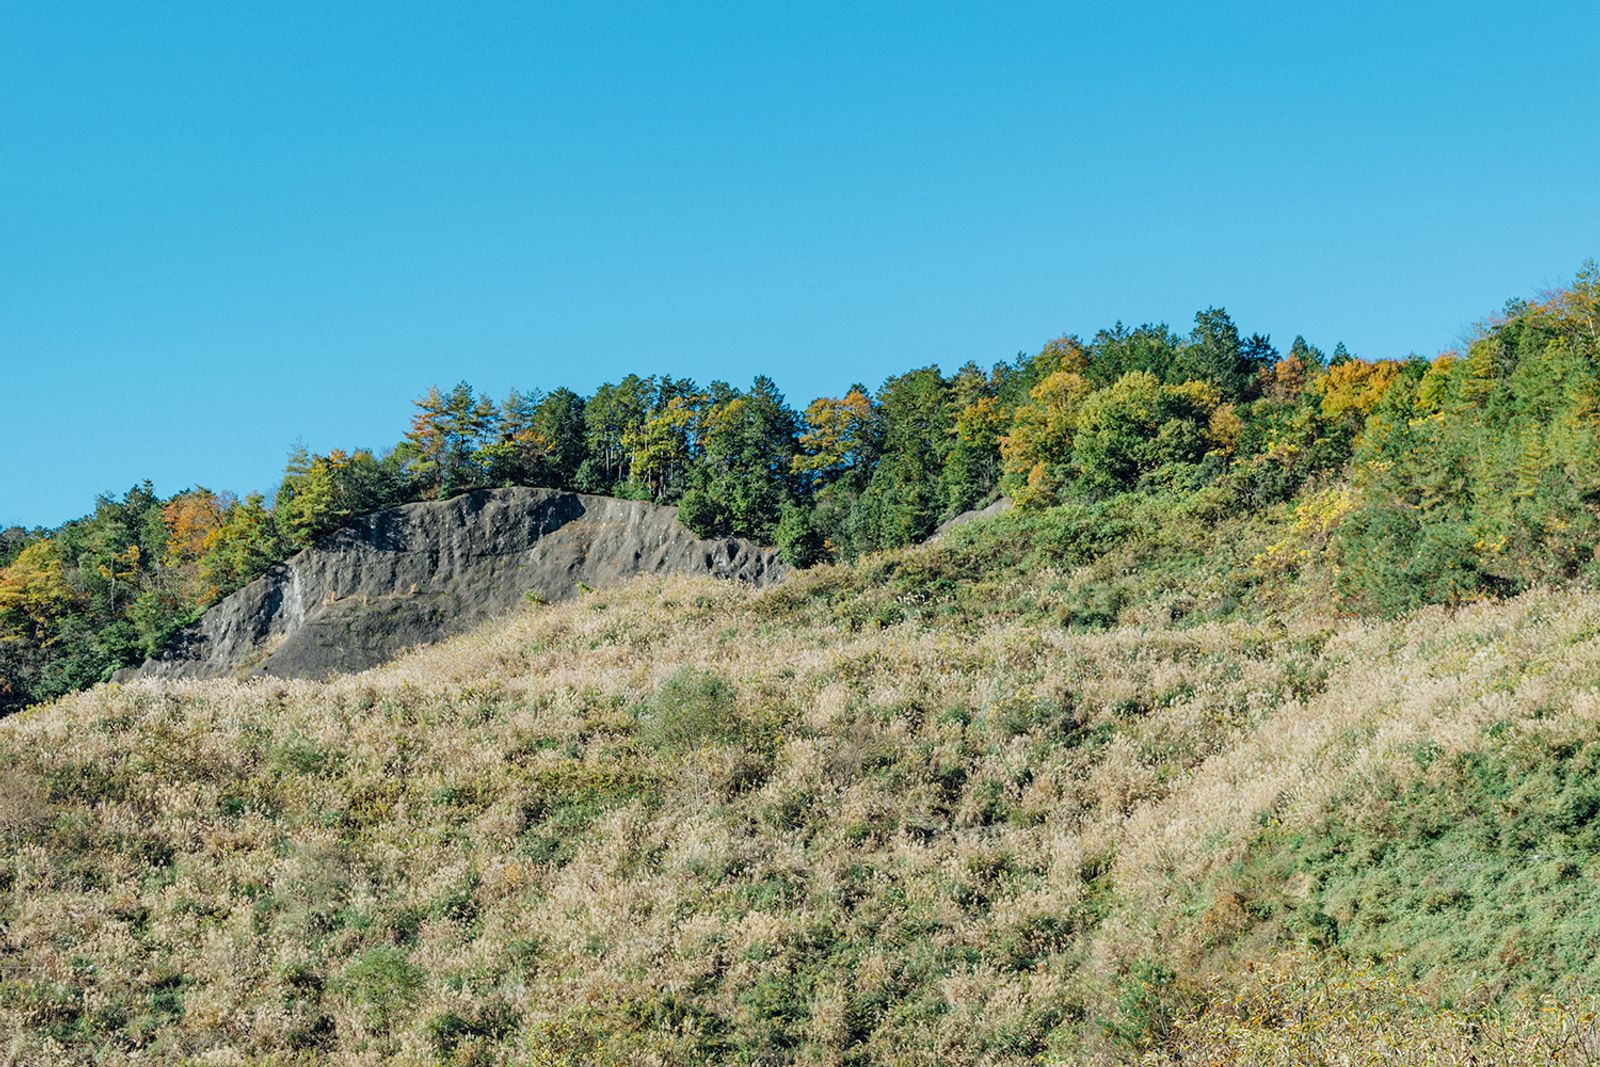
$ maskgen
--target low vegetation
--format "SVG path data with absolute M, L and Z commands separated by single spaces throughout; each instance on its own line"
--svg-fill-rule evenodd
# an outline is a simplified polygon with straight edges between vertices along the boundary
M 1295 505 L 1233 517 L 1143 496 L 975 523 L 932 545 L 811 571 L 762 595 L 708 581 L 646 581 L 524 614 L 367 674 L 334 681 L 107 685 L 10 718 L 0 733 L 7 774 L 0 802 L 0 1030 L 18 1062 L 784 1063 L 1263 1062 L 1425 1061 L 1510 1049 L 1495 1063 L 1586 1062 L 1594 963 L 1595 720 L 1600 703 L 1600 600 L 1577 587 L 1378 622 L 1334 618 L 1314 575 L 1285 575 L 1278 557 L 1321 550 Z

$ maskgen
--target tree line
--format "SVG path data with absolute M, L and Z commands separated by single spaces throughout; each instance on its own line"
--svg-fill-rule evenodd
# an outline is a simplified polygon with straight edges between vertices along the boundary
M 404 436 L 387 450 L 294 451 L 273 497 L 190 489 L 163 500 L 147 484 L 97 501 L 94 513 L 53 530 L 0 532 L 0 710 L 84 686 L 150 654 L 210 604 L 361 513 L 493 486 L 535 485 L 677 505 L 681 522 L 701 537 L 740 536 L 776 546 L 798 568 L 922 540 L 942 521 L 1004 493 L 1029 509 L 1113 496 L 1222 486 L 1241 509 L 1291 504 L 1310 482 L 1339 485 L 1328 537 L 1343 604 L 1353 610 L 1391 612 L 1576 576 L 1594 567 L 1600 500 L 1600 275 L 1590 263 L 1568 288 L 1510 305 L 1480 326 L 1467 348 L 1431 359 L 1361 360 L 1338 345 L 1328 354 L 1298 336 L 1283 353 L 1263 334 L 1243 335 L 1222 308 L 1200 311 L 1186 335 L 1159 324 L 1108 327 L 1089 337 L 1066 336 L 994 366 L 922 367 L 793 408 L 770 379 L 759 375 L 748 387 L 633 374 L 583 396 L 569 389 L 517 391 L 498 401 L 463 383 L 419 398 Z

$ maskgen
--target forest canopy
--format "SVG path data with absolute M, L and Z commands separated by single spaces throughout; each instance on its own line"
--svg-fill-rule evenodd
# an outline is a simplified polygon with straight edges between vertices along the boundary
M 1480 325 L 1463 348 L 1431 359 L 1361 360 L 1337 345 L 1330 355 L 1298 336 L 1283 353 L 1263 334 L 1244 336 L 1223 308 L 1199 311 L 1186 337 L 1161 324 L 1114 325 L 1086 339 L 1069 335 L 986 369 L 971 362 L 948 374 L 932 365 L 889 377 L 874 390 L 859 382 L 796 410 L 765 375 L 744 386 L 635 373 L 584 396 L 564 387 L 487 397 L 465 382 L 420 396 L 403 437 L 385 450 L 292 451 L 276 492 L 239 497 L 197 486 L 162 499 L 148 483 L 96 501 L 94 512 L 54 529 L 0 531 L 0 712 L 91 684 L 150 655 L 211 604 L 358 514 L 495 486 L 533 485 L 677 505 L 681 522 L 701 537 L 737 536 L 777 545 L 790 566 L 805 567 L 923 540 L 943 521 L 1005 493 L 1024 508 L 1081 507 L 1122 495 L 1211 491 L 1235 510 L 1299 507 L 1317 529 L 1344 611 L 1391 614 L 1590 575 L 1600 536 L 1600 273 L 1591 261 L 1566 288 L 1511 303 Z

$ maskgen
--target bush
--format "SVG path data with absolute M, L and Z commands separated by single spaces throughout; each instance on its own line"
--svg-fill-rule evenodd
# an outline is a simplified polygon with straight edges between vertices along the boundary
M 1161 1044 L 1168 1039 L 1180 1009 L 1175 973 L 1163 964 L 1147 960 L 1139 960 L 1119 986 L 1116 1017 L 1103 1022 L 1105 1034 L 1126 1047 L 1138 1051 L 1148 1050 Z
M 1197 463 L 1214 444 L 1208 426 L 1219 401 L 1214 390 L 1198 382 L 1167 386 L 1148 373 L 1135 372 L 1125 376 L 1109 388 L 1093 394 L 1084 402 L 1073 443 L 1073 456 L 1079 470 L 1081 487 L 1094 495 L 1106 495 L 1133 487 L 1141 478 L 1170 464 Z
M 812 514 L 809 509 L 786 504 L 776 530 L 776 540 L 781 559 L 789 566 L 804 569 L 822 561 L 826 555 L 825 541 L 814 524 Z
M 715 672 L 685 667 L 675 672 L 664 681 L 645 714 L 643 737 L 646 744 L 658 750 L 684 752 L 692 751 L 708 743 L 723 743 L 737 740 L 740 734 L 740 723 L 735 706 L 737 694 L 735 688 Z
M 707 538 L 725 535 L 728 528 L 728 516 L 718 503 L 702 490 L 692 489 L 685 493 L 679 505 L 679 521 L 697 536 Z
M 424 986 L 424 973 L 411 962 L 406 952 L 393 946 L 382 946 L 367 950 L 344 970 L 339 982 L 340 988 L 347 999 L 365 1010 L 367 1024 L 377 1031 L 387 1032 L 399 1018 L 412 1010 Z

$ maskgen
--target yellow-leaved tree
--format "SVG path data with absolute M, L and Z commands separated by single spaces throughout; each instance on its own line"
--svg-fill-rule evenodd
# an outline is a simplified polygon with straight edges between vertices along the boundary
M 1064 337 L 1049 342 L 1034 359 L 1034 365 L 1049 368 L 1013 413 L 1010 429 L 1000 440 L 1003 469 L 1001 484 L 1009 496 L 1022 506 L 1046 505 L 1054 502 L 1070 475 L 1073 436 L 1081 407 L 1094 389 L 1087 375 L 1089 353 L 1076 337 Z
M 203 561 L 216 546 L 232 502 L 203 487 L 172 497 L 162 508 L 162 519 L 168 533 L 162 561 L 163 568 L 176 587 L 176 593 L 189 605 L 206 605 L 218 595 L 219 585 Z
M 850 472 L 863 469 L 870 460 L 875 416 L 872 400 L 858 385 L 839 398 L 820 397 L 809 404 L 804 415 L 806 429 L 799 437 L 800 451 L 791 462 L 796 472 L 812 475 L 825 484 Z
M 65 576 L 65 557 L 56 541 L 44 539 L 26 546 L 12 563 L 0 570 L 0 636 L 47 642 L 56 621 L 73 608 L 75 595 Z

